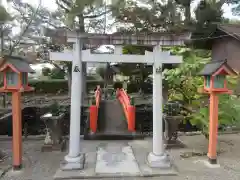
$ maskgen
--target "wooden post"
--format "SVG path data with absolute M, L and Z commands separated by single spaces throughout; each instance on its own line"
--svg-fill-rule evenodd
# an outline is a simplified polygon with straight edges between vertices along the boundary
M 12 92 L 12 116 L 13 134 L 13 169 L 16 170 L 20 170 L 22 167 L 22 122 L 21 103 L 21 92 L 15 91 L 16 92 Z
M 209 122 L 209 146 L 208 153 L 209 163 L 212 164 L 217 164 L 217 145 L 218 127 L 218 97 L 216 93 L 215 92 L 211 92 L 210 95 L 210 102 L 209 115 L 210 113 Z

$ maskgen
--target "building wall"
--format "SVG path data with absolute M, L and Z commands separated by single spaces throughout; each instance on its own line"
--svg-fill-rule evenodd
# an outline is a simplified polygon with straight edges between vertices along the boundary
M 222 37 L 224 38 L 219 39 L 221 38 L 215 40 L 212 47 L 212 60 L 222 60 L 227 59 L 228 64 L 234 69 L 239 72 L 240 72 L 240 41 L 237 40 L 231 37 Z

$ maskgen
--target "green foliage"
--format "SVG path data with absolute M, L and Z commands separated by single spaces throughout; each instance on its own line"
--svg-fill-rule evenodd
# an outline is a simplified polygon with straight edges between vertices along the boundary
M 218 116 L 219 120 L 218 121 L 219 127 L 224 127 L 234 125 L 239 125 L 240 113 L 240 100 L 237 96 L 231 95 L 220 95 L 219 98 L 219 112 Z M 190 115 L 190 120 L 191 124 L 196 126 L 200 129 L 202 130 L 203 134 L 205 134 L 207 138 L 208 134 L 209 128 L 209 108 L 205 103 L 205 107 L 202 107 L 194 113 Z
M 209 119 L 209 99 L 208 95 L 198 93 L 197 89 L 203 86 L 203 78 L 196 75 L 210 59 L 210 54 L 206 51 L 193 50 L 189 49 L 176 48 L 172 48 L 171 50 L 174 54 L 183 55 L 183 63 L 177 68 L 164 71 L 164 75 L 167 82 L 168 82 L 170 94 L 170 99 L 175 100 L 179 100 L 183 102 L 184 106 L 187 110 L 185 119 L 190 120 L 191 124 L 198 127 L 206 137 L 208 137 Z M 219 95 L 219 127 L 230 126 L 235 124 L 239 124 L 240 116 L 240 102 L 238 97 L 233 95 Z M 228 83 L 228 88 L 235 89 L 237 85 L 239 77 L 227 77 Z
M 134 106 L 135 102 L 134 98 L 132 97 L 130 97 L 130 104 Z
M 59 103 L 56 101 L 54 101 L 50 106 L 49 108 L 53 116 L 58 116 L 61 111 Z
M 220 95 L 219 100 L 219 123 L 222 125 L 233 125 L 239 122 L 240 116 L 240 102 L 238 97 L 234 95 Z
M 187 105 L 191 104 L 193 100 L 199 99 L 201 95 L 197 94 L 197 89 L 202 86 L 203 86 L 203 78 L 199 76 L 197 76 L 197 74 L 203 67 L 205 63 L 209 61 L 209 57 L 204 53 L 200 51 L 196 50 L 177 48 L 173 48 L 171 49 L 174 54 L 181 55 L 183 56 L 183 63 L 179 65 L 180 66 L 174 69 L 168 69 L 164 70 L 164 77 L 168 84 L 170 92 L 170 96 L 169 96 L 171 100 L 179 100 L 183 101 L 184 104 Z
M 173 32 L 182 31 L 183 27 L 183 17 L 181 13 L 182 12 L 179 12 L 180 9 L 175 1 L 166 1 L 162 2 L 158 1 L 151 1 L 138 3 L 137 1 L 127 1 L 124 7 L 119 10 L 118 14 L 114 14 L 118 22 L 122 22 L 123 23 L 128 24 L 131 26 L 126 26 L 122 28 L 119 28 L 118 31 L 137 32 L 160 32 L 164 31 Z M 145 3 L 145 6 L 141 5 Z
M 131 82 L 127 84 L 127 92 L 130 93 L 134 93 L 138 92 L 140 88 L 140 84 L 136 82 L 132 81 Z
M 192 33 L 192 39 L 202 39 L 193 41 L 193 46 L 199 48 L 199 49 L 204 48 L 206 48 L 211 49 L 208 37 L 215 31 L 217 27 L 217 23 L 222 23 L 226 21 L 228 21 L 223 17 L 223 13 L 222 8 L 223 4 L 222 1 L 216 1 L 208 0 L 210 1 L 202 0 L 201 0 L 194 11 L 196 19 L 193 24 L 193 25 L 190 30 Z
M 209 122 L 209 111 L 208 107 L 204 107 L 200 108 L 197 112 L 190 115 L 190 121 L 192 125 L 196 126 L 201 130 L 203 134 L 207 135 L 208 134 Z
M 106 67 L 101 67 L 103 66 L 99 67 L 96 69 L 96 73 L 101 76 L 102 79 L 104 79 L 106 74 Z
M 55 68 L 49 73 L 51 74 L 49 74 L 52 79 L 64 79 L 65 75 L 65 71 L 61 69 L 57 68 Z
M 222 18 L 223 20 L 222 16 L 223 12 L 221 8 L 222 7 L 222 3 L 220 3 L 212 1 L 200 1 L 200 2 L 197 7 L 195 11 L 196 18 L 197 22 L 197 24 L 199 24 L 207 26 L 212 23 L 215 22 L 221 22 Z
M 35 88 L 35 93 L 48 93 L 52 94 L 61 93 L 67 93 L 68 91 L 68 81 L 63 79 L 56 79 L 54 80 L 40 80 L 42 81 L 37 80 L 33 80 L 29 81 L 29 84 L 30 86 Z M 98 84 L 103 85 L 103 82 L 101 81 L 91 80 L 87 80 L 87 86 L 88 90 L 93 90 Z
M 9 13 L 7 12 L 5 7 L 1 6 L 0 7 L 0 23 L 4 23 L 12 19 L 11 18 L 11 17 Z
M 29 85 L 35 88 L 35 92 L 38 93 L 54 93 L 54 94 L 60 91 L 61 92 L 68 92 L 68 84 L 67 80 L 61 79 L 63 80 L 45 80 L 41 81 L 37 80 L 33 80 L 29 81 Z
M 74 0 L 76 1 L 68 0 L 56 0 L 56 2 L 60 9 L 64 10 L 65 12 L 65 23 L 68 27 L 72 28 L 76 28 L 81 29 L 79 30 L 83 32 L 90 31 L 101 32 L 105 32 L 106 29 L 105 16 L 111 12 L 114 14 L 118 14 L 118 9 L 124 5 L 124 1 L 120 0 L 115 0 L 114 3 L 110 4 L 106 4 L 104 0 Z
M 240 76 L 227 76 L 227 87 L 232 90 L 237 90 L 235 89 L 239 86 L 239 82 Z
M 135 75 L 139 75 L 140 76 L 142 81 L 144 81 L 151 73 L 152 75 L 152 66 L 148 66 L 150 65 L 139 63 L 141 64 L 135 63 L 119 63 L 117 66 L 122 74 L 125 76 L 129 76 L 131 77 Z M 142 55 L 146 52 L 144 51 L 152 51 L 152 48 L 150 47 L 140 46 L 136 46 L 128 45 L 123 48 L 123 54 L 137 54 Z
M 51 72 L 51 69 L 46 67 L 45 66 L 42 70 L 42 74 L 45 76 L 49 76 Z

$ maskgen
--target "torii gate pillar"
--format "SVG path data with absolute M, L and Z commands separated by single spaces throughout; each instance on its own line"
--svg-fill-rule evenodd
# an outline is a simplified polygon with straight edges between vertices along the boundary
M 149 166 L 153 168 L 170 168 L 171 166 L 169 157 L 165 152 L 164 148 L 163 135 L 163 113 L 162 106 L 163 102 L 162 91 L 162 60 L 159 60 L 159 55 L 158 55 L 160 47 L 161 46 L 155 46 L 153 52 L 154 57 L 153 70 L 153 147 L 152 152 L 150 152 L 147 158 Z M 163 58 L 165 57 L 160 57 Z
M 74 54 L 74 56 L 72 60 L 72 73 L 71 94 L 71 99 L 70 120 L 70 126 L 69 147 L 69 152 L 67 156 L 65 158 L 66 163 L 67 164 L 62 167 L 63 170 L 74 170 L 83 169 L 84 166 L 85 156 L 84 154 L 80 153 L 80 134 L 81 114 L 81 110 L 82 88 L 82 45 L 83 43 L 80 38 L 76 38 Z

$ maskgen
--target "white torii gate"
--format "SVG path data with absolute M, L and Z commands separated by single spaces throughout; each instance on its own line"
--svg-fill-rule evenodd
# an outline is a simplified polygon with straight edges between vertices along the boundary
M 166 168 L 171 166 L 167 155 L 165 154 L 164 147 L 162 128 L 163 125 L 162 120 L 162 64 L 182 63 L 182 56 L 172 56 L 169 52 L 165 52 L 161 51 L 161 47 L 158 45 L 154 46 L 153 52 L 145 51 L 145 55 L 122 55 L 122 46 L 116 46 L 114 54 L 93 54 L 88 50 L 82 50 L 82 43 L 79 38 L 75 38 L 75 49 L 71 52 L 65 52 L 61 53 L 57 52 L 50 52 L 50 60 L 65 61 L 72 61 L 72 74 L 71 97 L 71 106 L 70 127 L 70 131 L 69 154 L 64 158 L 67 162 L 66 166 L 63 167 L 64 170 L 83 169 L 84 155 L 80 153 L 80 132 L 81 114 L 80 110 L 81 108 L 81 104 L 82 86 L 81 88 L 82 80 L 82 62 L 104 62 L 127 63 L 145 63 L 153 65 L 153 150 L 149 153 L 148 158 L 148 163 L 150 167 L 162 167 Z

